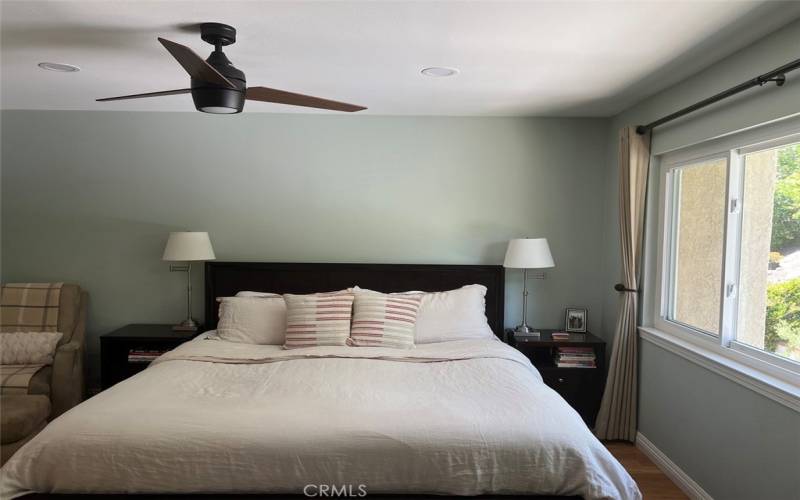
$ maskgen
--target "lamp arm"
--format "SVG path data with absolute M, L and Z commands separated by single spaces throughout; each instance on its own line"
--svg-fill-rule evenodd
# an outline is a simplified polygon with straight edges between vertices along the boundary
M 522 325 L 524 329 L 528 329 L 527 320 L 527 306 L 528 294 L 529 294 L 527 286 L 528 278 L 527 274 L 528 270 L 526 267 L 523 271 L 523 302 Z
M 523 268 L 523 297 L 522 320 L 521 324 L 516 327 L 514 331 L 516 334 L 520 334 L 527 335 L 533 333 L 531 329 L 527 323 L 527 301 L 529 293 L 527 284 L 528 278 L 528 268 Z
M 192 318 L 192 290 L 191 261 L 186 261 L 186 264 L 182 265 L 170 265 L 170 272 L 185 272 L 187 279 L 186 285 L 187 295 L 187 308 L 186 319 L 177 325 L 173 326 L 173 330 L 180 331 L 195 331 L 198 327 L 196 322 Z

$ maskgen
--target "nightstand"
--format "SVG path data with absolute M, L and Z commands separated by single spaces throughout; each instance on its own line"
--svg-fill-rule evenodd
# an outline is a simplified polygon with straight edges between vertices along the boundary
M 551 334 L 557 330 L 541 330 L 540 338 L 523 342 L 515 342 L 512 330 L 507 330 L 508 343 L 527 356 L 540 373 L 545 383 L 557 392 L 578 412 L 589 427 L 593 428 L 601 400 L 605 381 L 605 341 L 590 333 L 572 333 L 567 341 L 553 340 Z M 554 360 L 558 347 L 589 347 L 594 351 L 596 368 L 558 368 Z
M 100 335 L 101 351 L 101 382 L 103 390 L 143 370 L 148 366 L 150 359 L 160 353 L 166 352 L 195 337 L 201 330 L 194 332 L 185 332 L 173 331 L 171 325 L 159 324 L 130 324 L 104 335 Z

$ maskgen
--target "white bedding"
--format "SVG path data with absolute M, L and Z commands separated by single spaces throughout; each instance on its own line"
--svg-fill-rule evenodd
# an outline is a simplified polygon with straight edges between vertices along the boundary
M 0 471 L 3 498 L 31 491 L 69 493 L 176 492 L 301 493 L 306 485 L 363 485 L 368 493 L 517 494 L 580 495 L 587 499 L 641 499 L 641 495 L 630 476 L 585 426 L 578 414 L 541 381 L 541 377 L 522 354 L 499 341 L 469 340 L 422 345 L 413 350 L 343 347 L 318 347 L 286 351 L 277 346 L 239 344 L 217 340 L 196 339 L 159 358 L 145 371 L 105 391 L 60 416 L 16 453 Z

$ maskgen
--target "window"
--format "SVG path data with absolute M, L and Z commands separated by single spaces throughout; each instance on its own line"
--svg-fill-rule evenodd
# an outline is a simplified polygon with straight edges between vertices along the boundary
M 744 186 L 742 200 L 742 219 L 739 274 L 740 292 L 736 341 L 758 349 L 800 362 L 800 142 L 778 148 L 754 152 L 744 155 Z
M 669 319 L 711 335 L 720 335 L 720 293 L 722 280 L 724 239 L 727 159 L 715 159 L 676 168 L 671 172 L 673 217 L 671 243 Z
M 800 372 L 800 135 L 798 126 L 790 132 L 770 137 L 748 135 L 734 136 L 661 157 L 661 246 L 659 264 L 659 296 L 655 322 L 661 330 L 713 346 L 716 351 L 731 356 L 745 356 L 750 366 L 765 367 L 773 374 L 788 374 L 795 383 Z

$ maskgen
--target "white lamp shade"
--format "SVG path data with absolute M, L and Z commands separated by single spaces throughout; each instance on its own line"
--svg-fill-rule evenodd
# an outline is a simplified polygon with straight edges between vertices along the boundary
M 171 232 L 163 254 L 162 260 L 167 261 L 194 261 L 215 260 L 215 255 L 207 232 Z
M 509 268 L 537 269 L 538 268 L 551 268 L 555 266 L 546 238 L 525 238 L 523 239 L 514 239 L 510 240 L 508 246 L 503 266 Z

